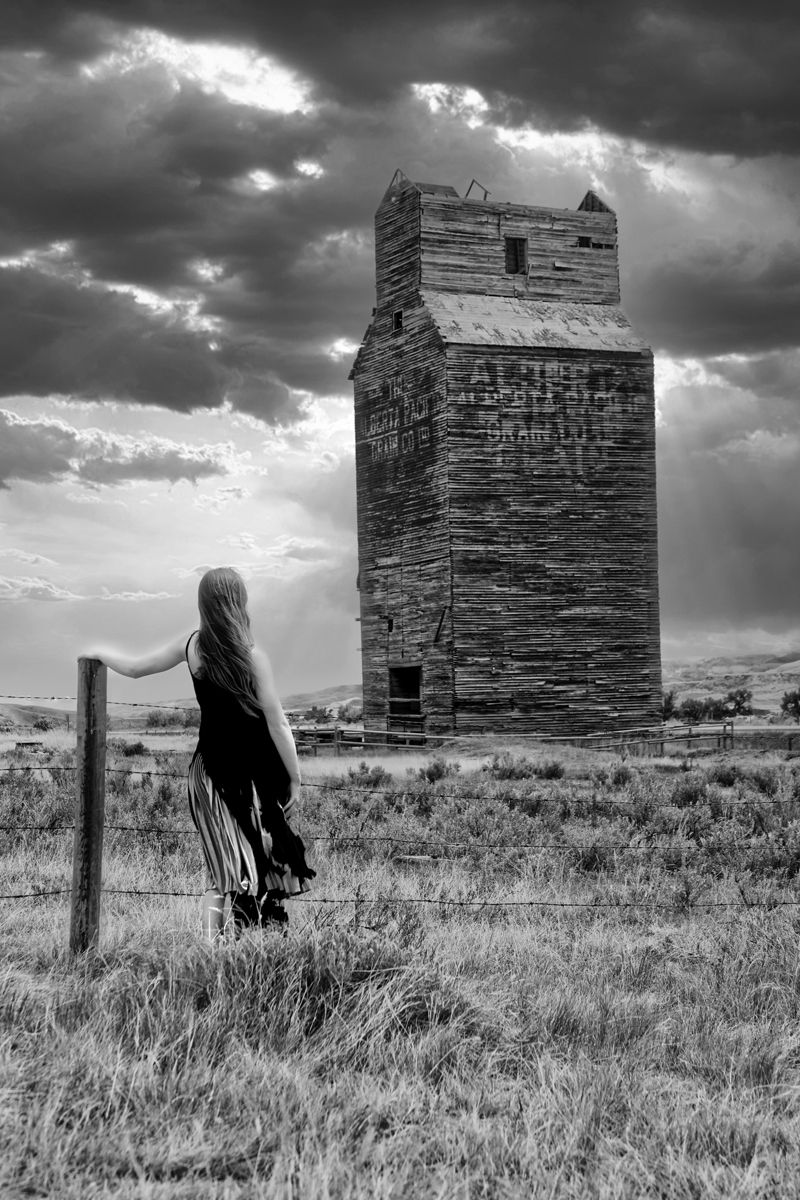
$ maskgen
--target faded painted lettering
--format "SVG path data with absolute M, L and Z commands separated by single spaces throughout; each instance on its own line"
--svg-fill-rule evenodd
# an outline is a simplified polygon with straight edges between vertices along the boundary
M 396 457 L 398 452 L 398 435 L 394 434 L 389 436 L 375 439 L 370 444 L 372 462 L 382 462 Z
M 398 403 L 385 403 L 365 413 L 360 422 L 360 438 L 370 445 L 370 459 L 374 464 L 402 456 L 415 455 L 432 444 L 432 429 L 430 423 L 432 404 L 434 397 L 427 393 L 408 395 L 404 376 L 397 376 L 389 381 L 388 392 L 390 400 Z

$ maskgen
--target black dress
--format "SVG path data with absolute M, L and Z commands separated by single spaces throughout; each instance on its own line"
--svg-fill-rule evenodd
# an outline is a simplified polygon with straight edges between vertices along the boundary
M 221 893 L 243 894 L 259 902 L 276 901 L 306 891 L 315 873 L 306 863 L 304 843 L 288 824 L 282 806 L 288 795 L 290 778 L 272 739 L 263 713 L 252 716 L 243 709 L 235 696 L 215 683 L 191 673 L 201 715 L 198 745 L 188 771 L 189 810 L 201 837 L 209 882 Z

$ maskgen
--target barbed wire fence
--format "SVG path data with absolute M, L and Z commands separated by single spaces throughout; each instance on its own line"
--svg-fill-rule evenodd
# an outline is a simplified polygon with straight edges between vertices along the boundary
M 768 854 L 775 847 L 762 839 L 746 839 L 729 845 L 677 842 L 635 844 L 604 841 L 601 836 L 586 842 L 560 840 L 523 842 L 489 841 L 477 839 L 429 837 L 421 833 L 409 838 L 393 834 L 378 835 L 338 831 L 334 833 L 305 835 L 306 842 L 328 843 L 337 848 L 382 845 L 476 852 L 498 851 L 517 854 L 524 852 L 642 854 L 654 857 L 678 854 L 687 860 L 700 853 L 713 854 L 727 860 L 761 850 Z M 442 905 L 454 907 L 493 908 L 635 909 L 685 911 L 688 905 L 646 900 L 616 900 L 564 901 L 549 899 L 515 899 L 506 901 L 428 897 L 360 896 L 346 897 L 294 897 L 298 901 L 324 904 Z M 309 781 L 303 787 L 370 796 L 384 796 L 411 802 L 430 798 L 432 792 L 416 788 L 390 789 L 358 784 L 352 781 L 341 783 Z M 693 901 L 688 907 L 695 909 L 758 908 L 767 910 L 800 906 L 800 897 L 791 899 L 703 901 Z M 106 822 L 105 831 L 174 838 L 195 836 L 195 828 L 134 825 Z M 14 823 L 0 823 L 3 833 L 36 832 L 47 834 L 74 832 L 75 823 Z M 202 893 L 179 890 L 102 888 L 105 895 L 196 897 Z M 106 769 L 106 775 L 186 780 L 183 773 L 112 767 Z M 71 887 L 0 894 L 0 900 L 21 900 L 71 894 Z M 2 776 L 22 771 L 41 772 L 75 772 L 77 767 L 35 764 L 0 768 L 0 787 Z M 487 795 L 454 789 L 439 794 L 465 801 L 483 801 Z M 764 797 L 764 803 L 774 806 L 790 805 L 800 809 L 800 801 L 794 798 Z M 633 807 L 637 801 L 608 796 L 608 803 L 618 810 Z M 726 797 L 724 807 L 753 806 L 753 798 Z M 652 811 L 677 807 L 666 801 L 649 801 Z M 538 804 L 563 804 L 561 797 L 539 796 Z
M 578 854 L 595 853 L 691 856 L 695 852 L 713 853 L 729 861 L 737 855 L 774 849 L 764 839 L 739 841 L 732 845 L 692 843 L 609 843 L 597 838 L 585 843 L 564 840 L 514 843 L 468 839 L 431 838 L 421 835 L 406 838 L 391 834 L 375 835 L 340 832 L 307 836 L 308 841 L 329 843 L 339 848 L 380 844 L 441 850 L 526 852 L 531 851 Z M 800 894 L 786 898 L 748 899 L 740 887 L 741 898 L 734 900 L 668 902 L 656 900 L 603 899 L 596 897 L 585 901 L 529 898 L 498 900 L 436 896 L 365 896 L 360 894 L 344 897 L 297 896 L 295 902 L 329 905 L 383 905 L 387 906 L 434 905 L 475 909 L 547 909 L 582 910 L 634 909 L 658 911 L 753 909 L 765 911 L 800 908 Z M 383 788 L 350 780 L 339 784 L 311 780 L 303 786 L 412 801 L 430 797 L 430 791 L 411 788 Z M 108 831 L 168 837 L 193 836 L 195 829 L 103 823 L 103 828 Z M 76 773 L 80 766 L 28 763 L 0 767 L 0 778 L 13 774 L 41 772 Z M 75 824 L 0 823 L 0 831 L 7 833 L 31 831 L 50 834 L 75 830 Z M 202 894 L 185 890 L 101 888 L 104 895 L 194 897 Z M 13 901 L 32 900 L 74 894 L 74 888 L 38 889 L 26 892 L 0 894 L 0 900 Z M 103 775 L 122 775 L 185 780 L 183 773 L 106 766 Z M 108 700 L 103 696 L 102 703 L 154 710 L 182 711 L 182 705 Z M 70 701 L 80 705 L 81 696 L 0 695 L 0 699 L 35 701 Z M 445 793 L 464 801 L 483 801 L 487 795 L 458 790 Z M 528 735 L 537 741 L 552 745 L 575 744 L 575 739 Z M 769 797 L 766 804 L 800 806 L 798 798 Z M 726 798 L 723 806 L 754 805 L 751 797 Z M 615 797 L 610 801 L 617 810 L 636 806 L 636 801 Z M 560 796 L 538 796 L 537 804 L 564 804 Z M 648 801 L 651 810 L 676 806 L 668 802 Z M 426 859 L 433 862 L 445 858 L 442 854 L 403 857 Z M 652 730 L 628 731 L 651 734 Z

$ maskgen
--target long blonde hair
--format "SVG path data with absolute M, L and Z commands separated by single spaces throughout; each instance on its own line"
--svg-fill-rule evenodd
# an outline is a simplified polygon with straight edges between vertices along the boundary
M 247 609 L 247 591 L 242 577 L 233 568 L 221 567 L 208 570 L 200 580 L 198 595 L 200 622 L 197 644 L 203 676 L 235 696 L 244 710 L 252 716 L 261 713 L 255 690 L 252 651 L 253 641 Z

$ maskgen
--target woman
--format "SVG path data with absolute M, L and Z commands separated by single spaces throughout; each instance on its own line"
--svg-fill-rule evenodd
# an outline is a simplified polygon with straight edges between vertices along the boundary
M 207 873 L 203 910 L 203 933 L 212 943 L 223 934 L 225 894 L 232 895 L 231 911 L 236 930 L 251 924 L 285 924 L 288 918 L 281 902 L 283 898 L 306 890 L 315 873 L 306 865 L 304 844 L 286 821 L 298 803 L 301 777 L 293 737 L 277 695 L 268 656 L 254 646 L 246 607 L 248 595 L 242 578 L 232 568 L 215 568 L 204 573 L 197 592 L 201 627 L 187 638 L 183 635 L 161 651 L 135 660 L 104 650 L 91 653 L 113 671 L 134 679 L 165 671 L 186 660 L 202 714 L 197 747 L 189 768 L 188 783 L 190 813 L 201 837 Z

